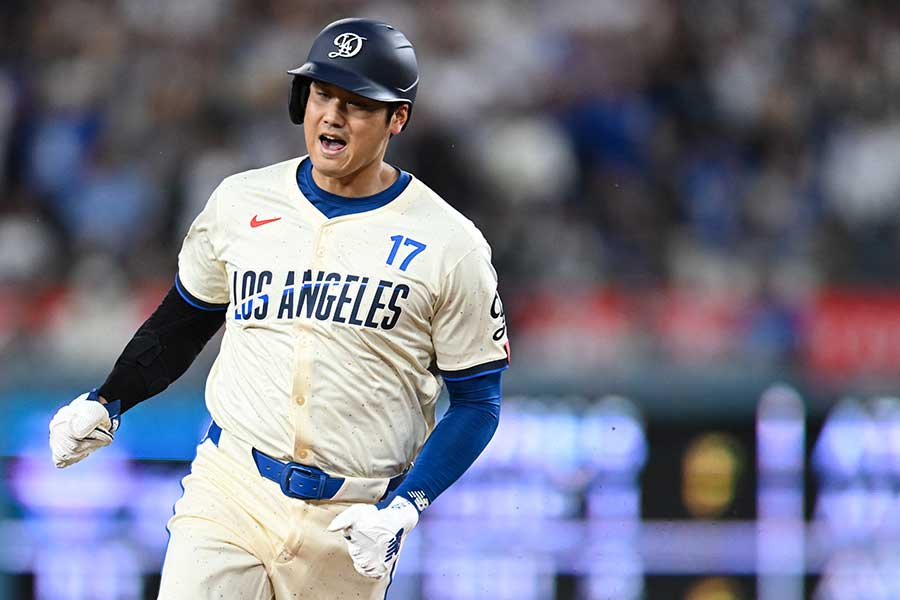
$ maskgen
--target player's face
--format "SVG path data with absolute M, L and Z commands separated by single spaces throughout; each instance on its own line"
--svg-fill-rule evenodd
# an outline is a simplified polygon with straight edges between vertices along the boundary
M 381 166 L 390 135 L 400 133 L 409 111 L 405 105 L 398 108 L 391 120 L 387 120 L 388 104 L 368 99 L 327 83 L 312 82 L 304 118 L 304 131 L 306 144 L 314 169 L 324 176 L 337 179 L 350 179 L 367 172 L 377 173 Z

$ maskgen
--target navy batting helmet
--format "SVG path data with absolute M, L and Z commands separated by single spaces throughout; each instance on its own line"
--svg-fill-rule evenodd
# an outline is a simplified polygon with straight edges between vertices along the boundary
M 302 124 L 311 80 L 329 83 L 369 99 L 393 103 L 408 103 L 410 112 L 415 99 L 418 81 L 417 63 L 414 48 L 405 35 L 387 23 L 363 18 L 349 18 L 333 22 L 324 28 L 315 39 L 305 63 L 297 68 L 287 72 L 294 76 L 290 97 L 289 108 L 291 120 L 297 124 Z

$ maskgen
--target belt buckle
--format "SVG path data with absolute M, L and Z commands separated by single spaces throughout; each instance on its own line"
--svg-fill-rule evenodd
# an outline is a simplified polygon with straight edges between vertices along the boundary
M 323 472 L 317 469 L 293 462 L 289 462 L 284 465 L 279 483 L 282 491 L 286 496 L 299 499 L 320 499 L 324 496 L 325 487 L 328 476 Z M 296 472 L 306 477 L 318 479 L 314 492 L 309 495 L 301 495 L 292 491 L 290 487 L 291 476 Z

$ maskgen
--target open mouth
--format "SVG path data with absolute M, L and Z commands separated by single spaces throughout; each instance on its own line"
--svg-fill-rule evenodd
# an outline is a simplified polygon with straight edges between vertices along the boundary
M 323 134 L 319 136 L 320 144 L 326 154 L 334 154 L 338 153 L 346 147 L 347 143 L 346 141 L 337 137 Z

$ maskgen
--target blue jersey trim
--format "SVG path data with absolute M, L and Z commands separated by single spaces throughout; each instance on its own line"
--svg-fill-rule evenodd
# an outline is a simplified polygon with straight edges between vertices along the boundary
M 184 287 L 177 273 L 175 279 L 175 287 L 181 297 L 190 305 L 201 310 L 208 311 L 218 311 L 227 309 L 228 304 L 212 304 L 199 299 L 190 294 Z
M 483 375 L 501 372 L 509 368 L 509 360 L 505 358 L 498 360 L 457 371 L 441 371 L 444 381 L 462 381 L 475 378 Z
M 315 182 L 312 176 L 312 162 L 306 157 L 297 168 L 297 182 L 301 192 L 321 213 L 330 218 L 365 212 L 383 207 L 398 197 L 408 186 L 412 178 L 409 173 L 399 170 L 399 177 L 391 186 L 376 194 L 364 197 L 352 198 L 337 195 L 321 189 Z

